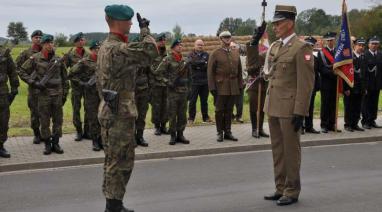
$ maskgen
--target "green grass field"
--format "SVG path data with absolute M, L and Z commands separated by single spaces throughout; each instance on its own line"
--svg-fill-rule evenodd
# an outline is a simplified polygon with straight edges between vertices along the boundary
M 9 136 L 16 136 L 33 135 L 32 131 L 30 128 L 30 114 L 29 109 L 27 106 L 27 86 L 24 82 L 20 81 L 21 85 L 19 88 L 19 93 L 15 99 L 11 107 L 11 116 L 10 123 Z M 72 122 L 72 109 L 71 105 L 70 96 L 68 96 L 68 100 L 64 106 L 64 116 L 63 133 L 69 133 L 74 132 L 74 128 Z M 249 114 L 248 97 L 245 93 L 243 113 L 243 118 L 245 122 L 249 121 Z M 319 117 L 320 99 L 320 95 L 319 92 L 316 96 L 315 107 L 315 117 Z M 214 112 L 213 99 L 211 95 L 210 95 L 208 100 L 209 104 L 209 114 L 212 119 L 214 116 Z M 195 124 L 201 124 L 202 120 L 200 110 L 200 105 L 198 101 L 197 108 L 197 113 L 196 117 Z M 146 125 L 149 129 L 152 127 L 151 118 L 151 107 L 147 114 L 146 121 Z M 27 48 L 17 48 L 17 47 L 12 50 L 12 55 L 14 59 L 18 56 L 20 52 Z M 62 48 L 58 48 L 56 52 L 59 55 L 63 55 L 63 53 L 69 51 L 70 47 L 66 47 Z M 340 98 L 339 111 L 339 115 L 342 116 L 343 114 L 343 102 Z

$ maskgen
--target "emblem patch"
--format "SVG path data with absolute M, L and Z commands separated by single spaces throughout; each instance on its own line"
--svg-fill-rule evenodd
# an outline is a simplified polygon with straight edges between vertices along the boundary
M 310 61 L 311 59 L 311 55 L 309 54 L 307 54 L 304 56 L 306 61 Z

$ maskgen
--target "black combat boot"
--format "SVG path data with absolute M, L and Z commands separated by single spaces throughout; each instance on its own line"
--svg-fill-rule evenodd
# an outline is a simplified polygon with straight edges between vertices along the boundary
M 83 136 L 82 129 L 77 129 L 77 130 L 74 140 L 77 141 L 81 141 L 83 137 L 81 136 Z
M 217 137 L 217 142 L 223 142 L 223 132 L 218 132 Z
M 89 126 L 88 128 L 88 126 L 84 126 L 84 131 L 82 135 L 82 138 L 85 139 L 92 139 L 89 132 L 88 131 Z
M 229 131 L 228 131 L 224 133 L 224 139 L 234 141 L 238 141 L 238 139 L 232 135 L 233 134 Z
M 162 123 L 160 128 L 161 134 L 165 134 L 166 135 L 170 134 L 168 130 L 166 128 L 166 124 L 164 123 Z
M 134 212 L 134 210 L 130 209 L 124 207 L 122 202 L 121 200 L 113 199 L 106 199 L 106 207 L 105 212 Z
M 54 135 L 53 137 L 52 135 L 52 151 L 58 154 L 63 154 L 64 152 L 60 146 L 59 143 L 59 137 L 58 135 Z
M 92 150 L 95 151 L 100 151 L 101 149 L 100 142 L 99 144 L 99 139 L 98 138 L 94 138 L 93 140 L 92 138 Z
M 0 143 L 0 157 L 6 158 L 10 158 L 11 155 L 10 154 L 4 147 L 4 144 L 2 143 Z
M 175 145 L 176 143 L 176 139 L 177 141 L 176 137 L 176 133 L 175 132 L 171 132 L 171 136 L 170 140 L 169 145 Z
M 51 141 L 48 137 L 48 139 L 40 139 L 44 142 L 45 146 L 45 149 L 43 153 L 45 155 L 50 155 L 52 152 L 52 146 Z
M 137 129 L 136 136 L 136 141 L 137 145 L 144 147 L 148 147 L 149 146 L 148 144 L 143 137 L 143 130 L 139 129 Z
M 159 124 L 155 124 L 155 128 L 154 135 L 158 135 L 157 136 L 161 135 L 161 131 L 160 126 Z
M 253 129 L 252 132 L 252 137 L 256 138 L 260 138 L 259 131 L 258 133 L 257 129 Z
M 189 144 L 191 142 L 185 138 L 183 134 L 183 131 L 178 131 L 177 134 L 177 139 L 176 137 L 177 142 L 185 144 Z
M 101 149 L 104 149 L 102 141 L 102 137 L 100 135 L 97 139 L 99 145 Z
M 34 133 L 33 144 L 40 144 L 41 140 L 41 136 L 40 131 L 39 129 L 33 129 Z
M 265 133 L 263 129 L 260 129 L 259 134 L 259 136 L 268 138 L 270 136 L 266 133 Z

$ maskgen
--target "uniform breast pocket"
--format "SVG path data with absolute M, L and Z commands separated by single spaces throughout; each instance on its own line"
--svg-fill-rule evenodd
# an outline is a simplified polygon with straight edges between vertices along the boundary
M 289 71 L 294 68 L 293 66 L 294 62 L 293 64 L 294 58 L 292 57 L 280 57 L 278 60 L 278 64 L 277 68 L 280 70 L 281 69 L 283 71 Z

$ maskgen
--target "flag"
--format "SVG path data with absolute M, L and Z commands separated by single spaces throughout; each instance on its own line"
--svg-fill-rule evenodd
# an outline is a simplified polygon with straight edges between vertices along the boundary
M 347 9 L 346 0 L 343 0 L 342 7 L 342 21 L 340 34 L 336 49 L 333 68 L 336 74 L 342 78 L 351 88 L 354 84 L 354 75 L 353 58 L 351 38 L 347 13 Z
M 266 53 L 270 46 L 269 41 L 268 33 L 266 32 L 265 32 L 262 37 L 259 43 L 259 52 L 260 54 L 265 53 Z

